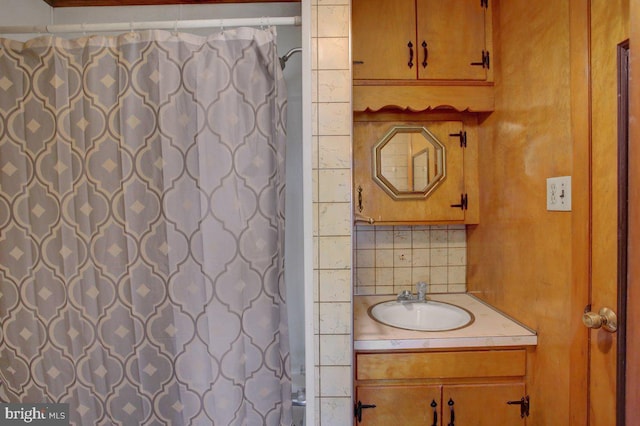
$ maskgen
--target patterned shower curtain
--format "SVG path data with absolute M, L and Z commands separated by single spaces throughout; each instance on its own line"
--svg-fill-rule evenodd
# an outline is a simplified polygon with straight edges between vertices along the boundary
M 0 45 L 0 347 L 1 399 L 12 402 L 69 402 L 71 425 L 290 425 L 291 400 L 286 306 L 283 297 L 284 163 L 286 91 L 278 63 L 274 29 L 239 28 L 204 37 L 161 31 L 124 34 L 116 37 L 91 36 L 73 40 L 43 36 L 24 43 L 2 39 Z

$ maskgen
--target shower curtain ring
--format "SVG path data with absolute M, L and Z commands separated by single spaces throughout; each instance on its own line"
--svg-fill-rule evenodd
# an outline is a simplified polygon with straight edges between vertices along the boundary
M 178 34 L 178 21 L 177 19 L 174 23 L 174 29 L 173 33 L 177 38 Z

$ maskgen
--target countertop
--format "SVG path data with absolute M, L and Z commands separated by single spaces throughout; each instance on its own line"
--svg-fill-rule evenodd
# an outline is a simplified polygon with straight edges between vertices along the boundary
M 428 294 L 430 300 L 445 302 L 465 308 L 473 314 L 476 319 L 469 326 L 455 330 L 431 332 L 406 330 L 388 326 L 378 322 L 369 316 L 368 311 L 369 307 L 383 301 L 395 300 L 395 296 L 390 295 L 378 296 L 354 296 L 354 350 L 393 350 L 410 349 L 449 348 L 454 349 L 471 347 L 512 346 L 530 346 L 537 345 L 537 336 L 536 332 L 521 324 L 495 308 L 468 293 L 450 293 L 448 294 Z

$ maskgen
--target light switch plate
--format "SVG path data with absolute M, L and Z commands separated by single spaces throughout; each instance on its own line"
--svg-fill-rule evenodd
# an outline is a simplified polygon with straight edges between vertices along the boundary
M 564 176 L 560 177 L 547 178 L 547 211 L 571 211 L 571 176 Z

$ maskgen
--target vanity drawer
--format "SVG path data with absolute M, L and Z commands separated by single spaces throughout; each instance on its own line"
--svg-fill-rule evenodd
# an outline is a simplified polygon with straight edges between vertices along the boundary
M 424 379 L 449 378 L 509 377 L 524 376 L 526 371 L 526 350 L 522 349 L 515 350 L 458 351 L 440 352 L 356 353 L 356 380 Z

